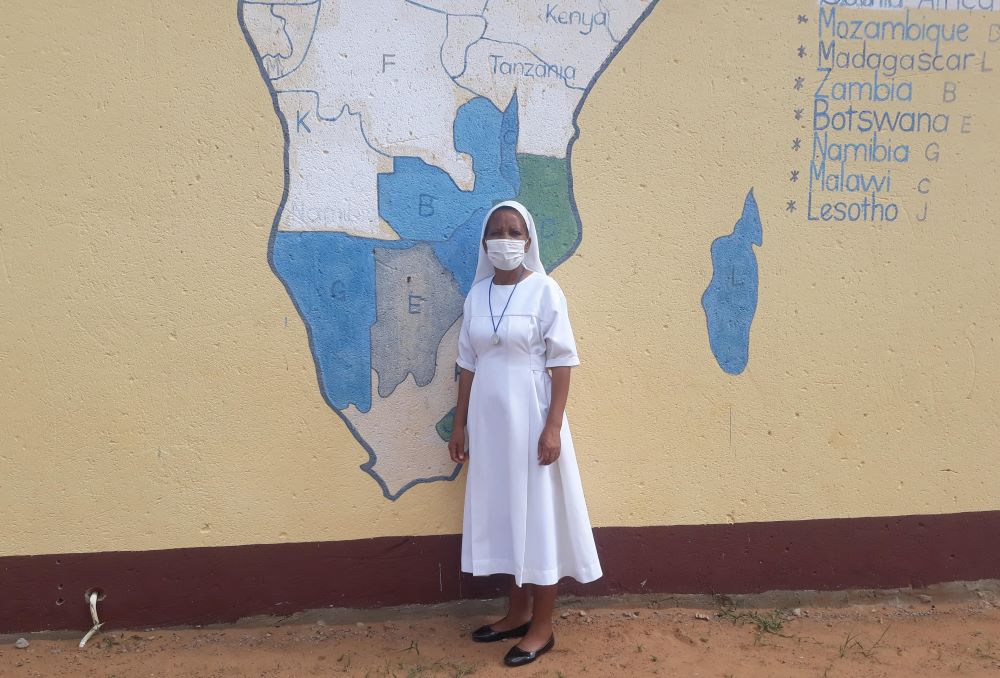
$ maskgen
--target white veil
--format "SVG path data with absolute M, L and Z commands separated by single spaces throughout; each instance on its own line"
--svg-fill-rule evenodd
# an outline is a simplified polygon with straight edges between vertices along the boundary
M 488 211 L 483 220 L 480 238 L 477 242 L 478 252 L 478 262 L 473 285 L 483 279 L 492 276 L 495 270 L 482 246 L 482 237 L 485 233 L 486 226 L 490 217 L 495 210 L 502 207 L 512 207 L 520 213 L 526 224 L 531 244 L 524 258 L 523 265 L 534 273 L 543 276 L 547 275 L 543 267 L 540 257 L 540 246 L 533 218 L 527 208 L 520 202 L 513 200 L 506 200 L 496 204 Z

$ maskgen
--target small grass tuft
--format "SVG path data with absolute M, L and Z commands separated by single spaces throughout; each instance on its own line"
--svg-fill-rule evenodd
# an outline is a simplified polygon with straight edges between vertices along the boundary
M 863 643 L 859 640 L 860 636 L 849 631 L 839 649 L 839 656 L 842 658 L 851 647 L 857 647 L 862 654 L 867 658 L 871 658 L 887 632 L 892 625 L 888 624 L 879 637 L 870 647 L 866 648 Z
M 725 607 L 717 615 L 731 620 L 735 623 L 750 623 L 756 626 L 760 632 L 779 634 L 782 629 L 784 622 L 791 619 L 792 615 L 786 609 L 776 609 L 769 613 L 761 614 L 753 610 L 746 612 L 737 612 L 735 607 Z

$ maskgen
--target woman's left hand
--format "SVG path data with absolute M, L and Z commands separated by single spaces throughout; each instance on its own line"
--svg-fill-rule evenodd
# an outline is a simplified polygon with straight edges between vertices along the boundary
M 539 438 L 538 451 L 539 464 L 546 465 L 553 463 L 559 457 L 561 446 L 560 427 L 546 425 Z

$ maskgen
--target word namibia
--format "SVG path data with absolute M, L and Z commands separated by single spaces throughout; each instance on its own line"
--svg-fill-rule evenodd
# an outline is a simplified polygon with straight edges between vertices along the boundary
M 908 163 L 911 155 L 911 149 L 909 144 L 893 144 L 891 140 L 880 141 L 877 134 L 873 134 L 870 140 L 861 142 L 831 142 L 827 131 L 822 134 L 816 132 L 813 139 L 815 152 L 822 160 L 862 162 L 867 163 Z

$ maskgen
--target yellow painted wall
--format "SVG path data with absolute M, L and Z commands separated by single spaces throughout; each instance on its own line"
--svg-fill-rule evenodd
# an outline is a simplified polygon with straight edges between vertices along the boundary
M 920 106 L 972 116 L 972 133 L 944 135 L 940 163 L 917 162 L 892 174 L 905 215 L 892 224 L 811 222 L 785 205 L 805 192 L 788 178 L 791 168 L 807 173 L 808 151 L 791 151 L 791 138 L 809 133 L 793 117 L 795 76 L 815 77 L 793 51 L 800 41 L 815 44 L 815 27 L 802 28 L 794 17 L 816 6 L 800 0 L 742 4 L 660 2 L 594 87 L 579 118 L 581 136 L 572 153 L 575 195 L 584 229 L 581 246 L 555 273 L 569 300 L 583 365 L 574 372 L 569 411 L 594 526 L 710 523 L 969 511 L 1000 508 L 1000 467 L 995 463 L 1000 352 L 997 128 L 1000 72 L 920 77 Z M 235 2 L 17 4 L 6 10 L 0 50 L 5 78 L 0 226 L 0 503 L 5 523 L 0 555 L 165 548 L 460 532 L 464 479 L 418 485 L 391 502 L 359 467 L 369 457 L 321 398 L 303 324 L 266 259 L 268 236 L 282 188 L 282 135 L 272 104 L 235 18 Z M 722 372 L 709 350 L 701 295 L 711 277 L 710 243 L 731 230 L 752 185 L 761 213 L 760 298 L 751 333 L 749 366 L 737 377 Z M 996 14 L 963 14 L 1000 70 L 1000 43 L 987 44 L 986 31 Z M 921 223 L 916 183 L 924 175 L 934 180 L 930 217 Z M 934 83 L 958 81 L 960 99 L 945 108 Z

